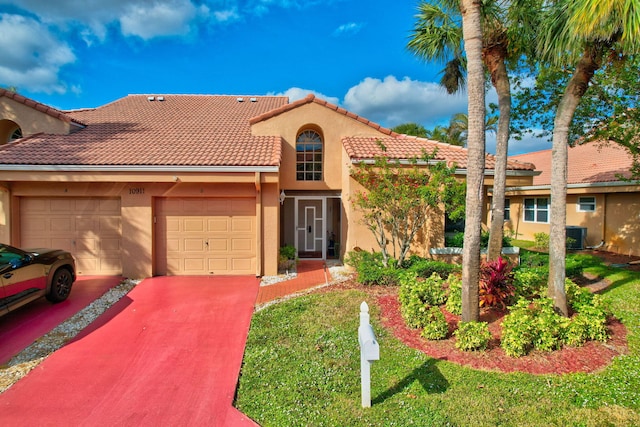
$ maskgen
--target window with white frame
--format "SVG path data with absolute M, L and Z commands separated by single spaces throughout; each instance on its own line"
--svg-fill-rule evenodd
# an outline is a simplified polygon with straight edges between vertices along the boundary
M 596 198 L 593 196 L 583 196 L 585 197 L 580 197 L 578 198 L 577 209 L 578 212 L 595 212 L 596 208 Z
M 298 136 L 296 140 L 296 180 L 301 181 L 322 181 L 323 152 L 323 143 L 322 138 L 319 133 L 313 130 L 304 130 Z
M 549 223 L 549 198 L 524 198 L 524 222 L 530 222 Z
M 510 219 L 510 198 L 509 200 L 508 198 L 504 200 L 504 221 L 509 221 Z

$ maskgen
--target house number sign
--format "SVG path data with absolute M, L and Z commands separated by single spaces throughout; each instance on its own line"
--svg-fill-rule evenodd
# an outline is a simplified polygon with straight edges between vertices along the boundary
M 145 188 L 143 187 L 133 187 L 129 188 L 129 194 L 132 195 L 141 195 L 145 193 Z

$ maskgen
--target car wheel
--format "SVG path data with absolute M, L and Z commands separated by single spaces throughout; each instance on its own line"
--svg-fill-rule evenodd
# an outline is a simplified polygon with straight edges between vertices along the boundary
M 65 268 L 61 268 L 56 271 L 53 277 L 49 292 L 46 297 L 49 301 L 54 303 L 59 302 L 66 300 L 70 293 L 73 282 L 73 278 L 71 273 Z

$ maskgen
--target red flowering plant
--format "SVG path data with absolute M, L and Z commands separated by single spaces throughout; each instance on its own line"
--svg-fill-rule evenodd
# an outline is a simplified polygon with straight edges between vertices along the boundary
M 514 276 L 512 270 L 512 266 L 506 259 L 499 257 L 498 259 L 483 262 L 481 266 L 481 277 L 479 287 L 480 307 L 492 307 L 504 309 L 510 301 L 515 296 Z

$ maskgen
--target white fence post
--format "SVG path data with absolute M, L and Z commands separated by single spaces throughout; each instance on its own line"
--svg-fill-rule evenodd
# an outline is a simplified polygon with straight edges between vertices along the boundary
M 365 301 L 361 303 L 360 310 L 360 325 L 358 331 L 358 335 L 360 347 L 361 363 L 361 394 L 362 398 L 361 402 L 363 408 L 371 407 L 370 367 L 372 362 L 379 359 L 379 346 L 376 340 L 372 326 L 370 324 L 369 308 Z

